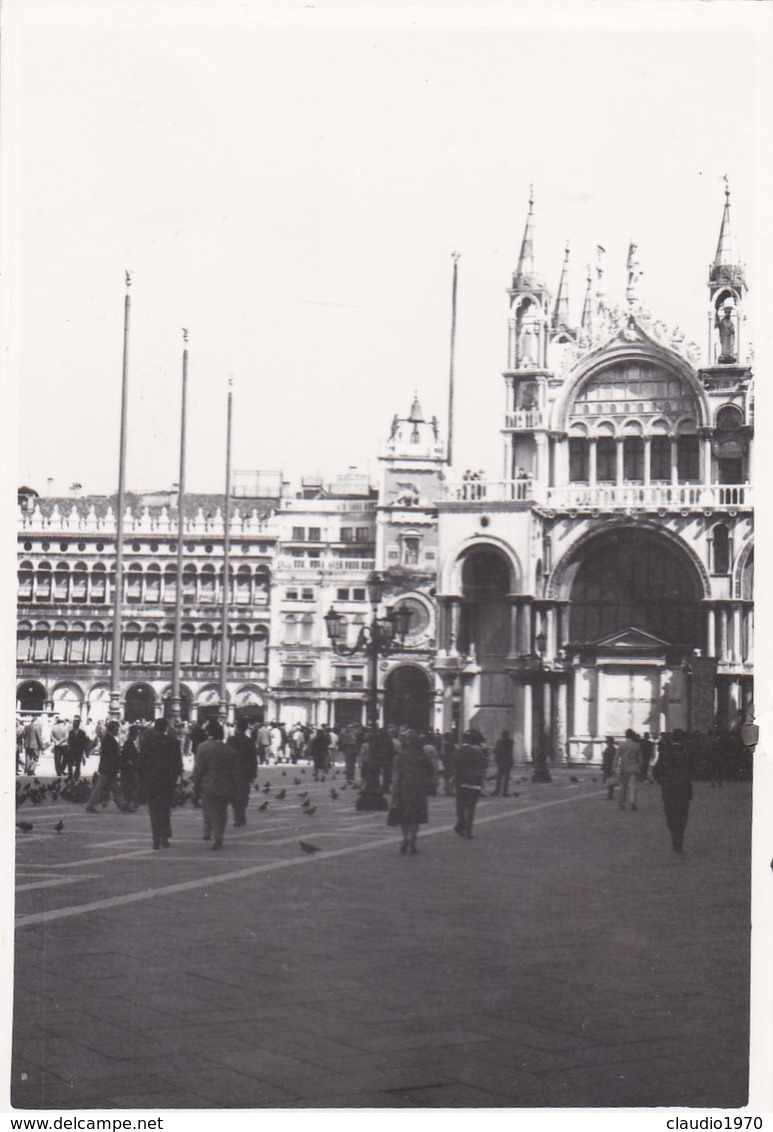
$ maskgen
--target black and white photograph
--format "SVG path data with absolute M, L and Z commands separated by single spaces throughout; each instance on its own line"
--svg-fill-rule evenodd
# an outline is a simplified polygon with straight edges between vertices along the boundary
M 517 1120 L 526 1129 L 649 1118 L 648 1128 L 761 1128 L 773 1109 L 773 847 L 768 737 L 772 732 L 769 464 L 771 332 L 771 6 L 750 0 L 394 5 L 10 0 L 3 8 L 0 203 L 5 422 L 4 717 L 15 721 L 15 769 L 7 774 L 4 1112 L 46 1120 L 112 1118 L 164 1132 L 289 1119 Z M 756 542 L 764 583 L 754 587 Z

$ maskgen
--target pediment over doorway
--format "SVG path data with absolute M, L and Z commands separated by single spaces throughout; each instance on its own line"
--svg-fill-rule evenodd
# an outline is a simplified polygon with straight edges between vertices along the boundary
M 600 652 L 632 651 L 639 652 L 662 653 L 670 646 L 667 642 L 641 629 L 629 627 L 593 642 L 591 647 Z

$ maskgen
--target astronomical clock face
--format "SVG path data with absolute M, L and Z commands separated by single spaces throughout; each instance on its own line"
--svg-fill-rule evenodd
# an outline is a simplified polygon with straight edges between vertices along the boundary
M 428 632 L 430 621 L 430 616 L 428 611 L 424 605 L 418 600 L 411 598 L 406 598 L 397 603 L 402 607 L 408 608 L 412 612 L 407 635 L 409 639 L 415 639 L 423 636 Z

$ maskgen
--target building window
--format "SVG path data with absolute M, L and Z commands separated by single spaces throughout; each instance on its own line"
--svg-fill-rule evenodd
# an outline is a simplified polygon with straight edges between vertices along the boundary
M 141 567 L 132 564 L 129 568 L 128 575 L 126 581 L 126 596 L 127 602 L 134 603 L 140 603 L 142 595 L 142 580 Z
M 31 569 L 27 568 L 21 568 L 18 573 L 18 601 L 31 601 L 33 589 L 33 574 Z
M 69 580 L 70 576 L 68 567 L 62 566 L 56 570 L 54 578 L 54 601 L 65 603 L 69 600 Z
M 164 602 L 167 604 L 173 604 L 176 600 L 177 581 L 176 570 L 175 566 L 168 566 L 165 571 L 164 576 Z
M 589 483 L 589 441 L 584 438 L 569 438 L 569 481 L 575 483 Z
M 172 664 L 174 651 L 174 639 L 171 632 L 165 632 L 161 639 L 161 664 Z
M 31 660 L 38 662 L 44 662 L 48 659 L 49 641 L 49 631 L 47 625 L 40 625 L 35 628 L 32 639 L 32 649 Z
M 94 629 L 88 634 L 87 655 L 87 659 L 89 663 L 99 663 L 102 661 L 104 649 L 104 639 L 100 630 Z
M 251 573 L 249 567 L 239 567 L 236 578 L 236 604 L 250 604 L 251 600 Z
M 601 437 L 596 441 L 597 461 L 596 474 L 597 482 L 604 483 L 615 483 L 617 479 L 617 445 L 614 437 Z
M 308 531 L 308 541 L 312 542 L 317 543 L 321 541 L 321 528 L 315 527 L 310 527 Z
M 301 600 L 306 601 L 315 601 L 315 594 L 313 588 L 303 588 L 301 592 Z
M 159 568 L 156 566 L 150 566 L 146 578 L 145 602 L 150 603 L 159 604 L 161 597 L 161 577 Z
M 103 564 L 96 564 L 93 570 L 91 578 L 91 597 L 90 599 L 92 603 L 104 603 L 107 599 L 107 572 Z
M 292 527 L 292 540 L 295 542 L 304 541 L 305 537 L 305 529 L 302 527 Z
M 200 581 L 200 602 L 212 604 L 216 601 L 216 579 L 213 567 L 204 567 L 201 574 Z
M 644 482 L 644 442 L 641 437 L 629 436 L 624 439 L 623 445 L 624 479 L 628 482 Z
M 687 435 L 678 437 L 677 444 L 677 456 L 678 478 L 680 482 L 699 482 L 699 438 L 695 435 Z
M 66 647 L 67 643 L 66 634 L 66 626 L 62 623 L 55 626 L 51 641 L 51 660 L 57 662 L 64 662 L 66 658 Z
M 664 482 L 669 482 L 671 478 L 671 441 L 669 437 L 659 435 L 652 437 L 650 445 L 650 458 L 651 464 L 650 477 L 651 481 Z
M 123 657 L 124 663 L 131 664 L 135 664 L 139 662 L 140 652 L 140 645 L 139 636 L 136 631 L 129 632 L 127 631 L 123 639 Z
M 352 592 L 352 600 L 357 601 L 364 601 L 367 599 L 366 590 L 363 588 L 354 588 Z
M 268 604 L 270 579 L 265 570 L 258 570 L 255 575 L 254 598 L 254 603 L 263 605 Z
M 183 604 L 194 604 L 196 597 L 196 578 L 197 576 L 195 567 L 191 566 L 185 566 L 183 570 Z
M 713 536 L 712 540 L 713 552 L 712 572 L 717 575 L 727 575 L 730 571 L 730 562 L 731 558 L 730 547 L 730 540 L 728 528 L 723 524 L 718 524 L 713 529 Z
M 158 653 L 158 645 L 159 643 L 157 634 L 153 631 L 146 631 L 142 638 L 142 659 L 145 664 L 152 665 L 157 663 Z
M 199 664 L 205 665 L 209 665 L 213 663 L 213 637 L 211 633 L 202 632 L 198 638 L 197 660 Z M 191 658 L 192 660 L 193 641 L 190 637 Z
M 73 627 L 70 638 L 69 657 L 70 663 L 81 663 L 85 660 L 86 652 L 86 645 L 85 628 L 82 624 Z
M 298 624 L 297 617 L 293 614 L 287 614 L 284 619 L 284 624 L 283 643 L 289 645 L 297 643 L 298 637 Z
M 310 615 L 305 615 L 301 621 L 301 625 L 300 642 L 307 645 L 312 643 L 313 633 L 313 617 Z
M 253 665 L 265 665 L 267 658 L 267 654 L 268 636 L 264 628 L 260 627 L 256 632 L 253 638 L 252 645 L 252 661 Z
M 299 600 L 299 593 L 298 589 L 295 588 L 291 589 L 285 589 L 285 599 L 289 601 L 295 601 Z
M 39 568 L 36 577 L 36 585 L 35 596 L 37 601 L 44 602 L 49 602 L 51 599 L 51 593 L 52 579 L 50 565 L 43 563 Z
M 341 527 L 341 542 L 352 542 L 354 539 L 354 531 L 352 527 Z
M 28 660 L 30 653 L 30 632 L 31 626 L 27 623 L 21 623 L 18 628 L 17 633 L 17 661 L 24 662 Z
M 417 537 L 410 536 L 403 538 L 403 561 L 404 565 L 418 565 L 419 561 L 420 545 L 421 540 Z
M 350 588 L 340 587 L 336 590 L 337 601 L 348 601 L 350 598 Z
M 371 535 L 370 528 L 366 527 L 358 527 L 356 530 L 356 542 L 369 542 L 371 539 Z
M 239 630 L 234 635 L 232 639 L 231 662 L 236 665 L 245 665 L 249 664 L 250 639 L 247 632 L 243 630 Z

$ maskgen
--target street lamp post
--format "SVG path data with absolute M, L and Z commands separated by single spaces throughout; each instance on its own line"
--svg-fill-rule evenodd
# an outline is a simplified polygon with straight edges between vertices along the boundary
M 541 632 L 535 637 L 535 643 L 539 660 L 539 724 L 538 741 L 533 754 L 533 765 L 532 782 L 551 782 L 552 780 L 548 766 L 547 753 L 547 744 L 549 739 L 548 730 L 545 725 L 545 712 L 546 672 L 544 658 L 547 640 L 545 633 Z
M 384 593 L 384 580 L 377 572 L 369 577 L 367 588 L 371 607 L 371 624 L 361 627 L 354 645 L 347 645 L 344 637 L 343 616 L 331 607 L 325 618 L 328 638 L 336 655 L 346 657 L 365 654 L 368 661 L 367 723 L 370 735 L 374 736 L 377 731 L 379 722 L 378 701 L 378 660 L 396 651 L 405 651 L 404 641 L 408 631 L 412 614 L 410 609 L 404 605 L 392 610 L 383 617 L 379 617 L 379 607 Z M 363 786 L 357 805 L 359 810 L 382 810 L 386 807 L 377 766 L 372 759 L 368 768 L 363 770 Z

